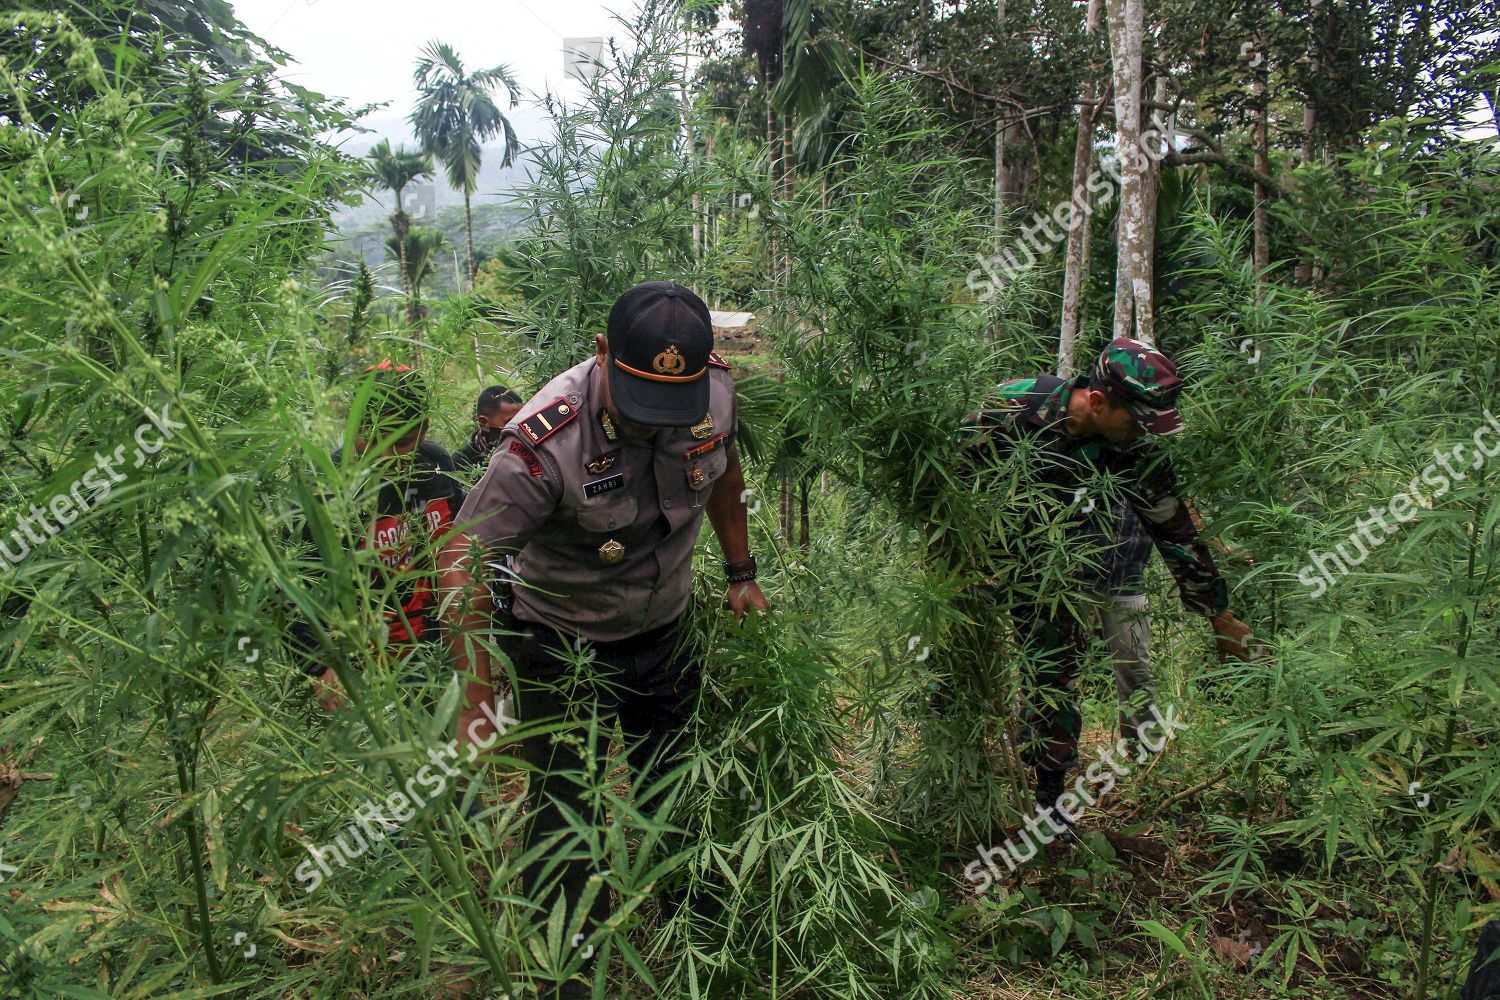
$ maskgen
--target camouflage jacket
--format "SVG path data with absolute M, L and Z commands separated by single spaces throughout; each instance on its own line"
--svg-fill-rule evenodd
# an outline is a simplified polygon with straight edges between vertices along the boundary
M 1065 430 L 1066 404 L 1072 389 L 1087 386 L 1086 377 L 1070 380 L 1044 375 L 1002 383 L 997 402 L 965 418 L 959 435 L 966 467 L 979 470 L 1001 458 L 1024 436 L 1040 448 L 1038 476 L 1058 503 L 1097 511 L 1098 524 L 1079 519 L 1074 522 L 1079 539 L 1086 539 L 1089 532 L 1113 534 L 1117 523 L 1111 515 L 1117 505 L 1099 492 L 1104 477 L 1118 486 L 1121 499 L 1133 509 L 1176 580 L 1185 607 L 1206 616 L 1219 613 L 1228 607 L 1227 587 L 1177 491 L 1175 474 L 1167 455 L 1148 439 L 1122 450 L 1100 436 L 1078 437 Z

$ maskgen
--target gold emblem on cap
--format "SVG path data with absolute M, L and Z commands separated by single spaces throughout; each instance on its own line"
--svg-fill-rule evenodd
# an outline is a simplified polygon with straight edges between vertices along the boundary
M 667 375 L 679 375 L 685 370 L 686 361 L 680 354 L 676 345 L 671 345 L 665 350 L 657 354 L 653 360 L 653 367 L 657 373 Z
M 602 561 L 608 564 L 618 563 L 623 557 L 625 553 L 625 547 L 615 539 L 609 539 L 598 548 L 598 553 Z
M 586 463 L 586 468 L 589 473 L 597 475 L 607 471 L 612 467 L 615 461 L 615 455 L 608 455 Z
M 714 430 L 714 422 L 711 413 L 705 415 L 703 421 L 691 427 L 691 433 L 694 438 L 700 440 L 706 439 L 712 435 Z
M 706 475 L 703 469 L 699 468 L 694 468 L 690 475 L 690 484 L 695 488 L 701 487 L 706 479 Z

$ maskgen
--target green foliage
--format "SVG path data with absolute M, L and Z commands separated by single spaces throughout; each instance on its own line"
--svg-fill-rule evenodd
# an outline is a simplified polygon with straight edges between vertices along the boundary
M 1162 342 L 1190 378 L 1175 457 L 1216 536 L 1254 559 L 1225 558 L 1236 601 L 1273 659 L 1208 668 L 1202 626 L 1180 612 L 1161 573 L 1151 577 L 1161 687 L 1181 694 L 1192 728 L 1085 821 L 1082 843 L 974 896 L 963 867 L 1029 807 L 1013 741 L 1015 697 L 1027 670 L 1003 610 L 1020 597 L 1073 601 L 1079 549 L 1062 544 L 1064 511 L 1030 482 L 1036 456 L 1021 449 L 977 479 L 960 468 L 953 432 L 1000 380 L 1052 368 L 1050 270 L 1042 266 L 980 304 L 964 279 L 994 246 L 985 135 L 953 135 L 930 112 L 943 81 L 852 73 L 840 84 L 825 171 L 772 192 L 747 121 L 765 107 L 727 62 L 714 77 L 742 118 L 712 160 L 700 155 L 705 124 L 681 90 L 681 30 L 673 11 L 650 5 L 576 107 L 551 106 L 555 137 L 538 152 L 525 237 L 488 267 L 473 293 L 437 301 L 422 343 L 389 332 L 399 301 L 362 262 L 317 283 L 330 214 L 369 177 L 317 137 L 348 118 L 337 105 L 288 98 L 222 6 L 150 4 L 150 29 L 122 36 L 118 9 L 7 15 L 0 79 L 0 334 L 3 657 L 0 667 L 0 755 L 31 776 L 1 806 L 0 992 L 24 996 L 427 996 L 449 987 L 501 995 L 583 968 L 582 946 L 560 908 L 530 910 L 509 885 L 525 862 L 570 850 L 592 859 L 614 920 L 597 934 L 596 996 L 935 998 L 1004 985 L 1079 997 L 1343 995 L 1354 980 L 1417 996 L 1459 975 L 1472 929 L 1495 914 L 1499 786 L 1495 464 L 1480 462 L 1439 490 L 1422 473 L 1480 426 L 1500 396 L 1493 149 L 1393 124 L 1297 172 L 1275 211 L 1279 244 L 1308 262 L 1258 281 L 1248 261 L 1245 195 L 1208 171 L 1163 187 Z M 732 625 L 712 568 L 698 579 L 696 628 L 711 652 L 694 748 L 675 775 L 625 794 L 615 753 L 585 783 L 615 820 L 599 830 L 576 818 L 557 842 L 520 851 L 522 765 L 509 742 L 378 837 L 354 818 L 407 784 L 447 741 L 458 690 L 439 651 L 392 663 L 378 612 L 388 598 L 357 541 L 380 469 L 329 455 L 353 441 L 362 400 L 345 377 L 384 356 L 417 363 L 437 390 L 435 424 L 456 436 L 481 376 L 533 388 L 588 351 L 615 297 L 636 280 L 669 276 L 757 309 L 771 354 L 737 366 L 762 580 L 781 614 Z M 975 61 L 1019 65 L 1077 42 L 1076 4 L 1015 13 L 1022 31 Z M 1300 572 L 1408 489 L 1429 501 L 1329 581 Z M 350 695 L 349 709 L 317 714 L 281 636 L 300 617 Z M 813 529 L 804 551 L 786 544 L 771 507 L 781 475 L 809 499 Z M 693 207 L 753 192 L 756 217 L 737 204 L 706 255 L 692 247 Z M 716 917 L 663 913 L 662 889 L 690 889 L 718 904 Z M 1084 678 L 1090 738 L 1109 728 L 1114 691 Z M 338 841 L 352 856 L 309 891 L 310 850 Z M 1263 949 L 1235 969 L 1211 945 L 1255 927 Z M 969 44 L 993 29 L 954 16 L 924 46 Z M 861 24 L 900 43 L 891 10 L 867 9 Z M 1073 64 L 1035 88 L 1074 93 Z M 1359 98 L 1371 108 L 1391 100 L 1389 80 Z M 1232 66 L 1204 66 L 1203 80 L 1226 86 Z
M 509 279 L 527 295 L 524 304 L 505 313 L 506 321 L 535 348 L 527 364 L 536 372 L 556 373 L 592 352 L 593 335 L 604 332 L 609 310 L 620 294 L 636 283 L 668 276 L 692 288 L 700 283 L 690 244 L 692 196 L 706 187 L 707 175 L 701 163 L 689 155 L 683 131 L 689 111 L 681 102 L 680 34 L 674 16 L 653 2 L 634 24 L 622 25 L 626 33 L 587 81 L 585 97 L 576 108 L 547 97 L 552 136 L 535 154 L 534 181 L 522 189 L 530 235 L 506 262 Z

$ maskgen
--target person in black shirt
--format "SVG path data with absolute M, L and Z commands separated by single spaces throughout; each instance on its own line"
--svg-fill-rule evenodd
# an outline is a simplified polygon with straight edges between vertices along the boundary
M 476 427 L 468 442 L 453 454 L 452 459 L 457 471 L 465 475 L 482 473 L 499 442 L 502 430 L 519 412 L 524 402 L 520 396 L 505 386 L 493 385 L 483 390 L 477 400 L 474 420 Z
M 436 641 L 439 627 L 434 586 L 435 554 L 454 526 L 454 519 L 465 498 L 459 483 L 443 469 L 452 463 L 444 450 L 423 438 L 427 424 L 428 393 L 421 375 L 409 367 L 386 361 L 367 369 L 355 405 L 364 400 L 353 456 L 334 451 L 334 463 L 347 467 L 357 461 L 374 462 L 380 477 L 365 497 L 366 520 L 345 533 L 357 549 L 371 551 L 372 590 L 380 596 L 388 637 L 387 653 L 395 658 L 411 652 L 417 644 Z M 316 639 L 319 624 L 300 617 L 290 623 L 288 641 L 291 652 L 313 683 L 320 706 L 332 713 L 344 700 L 336 664 L 323 662 Z M 304 538 L 312 543 L 312 534 L 304 529 Z

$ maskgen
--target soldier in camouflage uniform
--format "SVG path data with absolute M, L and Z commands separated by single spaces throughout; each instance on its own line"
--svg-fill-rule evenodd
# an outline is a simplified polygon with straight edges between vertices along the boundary
M 1101 552 L 1099 567 L 1085 566 L 1079 570 L 1079 589 L 1089 596 L 1098 613 L 1100 628 L 1111 657 L 1115 675 L 1120 735 L 1133 743 L 1139 729 L 1149 720 L 1149 707 L 1154 701 L 1150 648 L 1151 642 L 1150 609 L 1143 578 L 1155 543 L 1130 505 L 1122 502 L 1111 507 L 1112 534 L 1095 540 Z
M 1182 422 L 1175 405 L 1182 384 L 1171 361 L 1145 343 L 1118 337 L 1104 350 L 1090 372 L 1070 380 L 1047 375 L 1003 383 L 996 404 L 966 418 L 961 435 L 966 463 L 973 469 L 992 465 L 1025 438 L 1041 452 L 1034 467 L 1059 503 L 1070 506 L 1096 487 L 1101 476 L 1115 482 L 1176 580 L 1187 609 L 1208 616 L 1218 639 L 1219 657 L 1244 656 L 1248 628 L 1228 612 L 1227 587 L 1177 491 L 1174 472 L 1164 453 L 1145 439 L 1148 435 L 1169 435 L 1181 429 Z M 1052 808 L 1062 791 L 1067 770 L 1076 762 L 1081 720 L 1074 688 L 1087 645 L 1087 630 L 1076 614 L 1061 602 L 1015 602 L 1010 609 L 1022 640 L 1037 666 L 1023 716 L 1028 731 L 1022 756 L 1035 770 L 1038 808 Z M 1014 580 L 1014 593 L 1040 593 L 1039 579 Z M 1112 504 L 1100 504 L 1100 517 L 1108 517 Z

